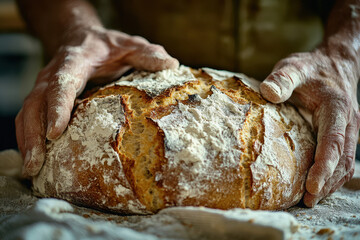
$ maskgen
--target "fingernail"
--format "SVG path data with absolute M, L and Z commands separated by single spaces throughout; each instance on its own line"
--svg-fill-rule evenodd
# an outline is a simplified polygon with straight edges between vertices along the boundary
M 264 97 L 265 98 L 270 101 L 274 103 L 278 103 L 281 102 L 282 98 L 281 93 L 282 95 L 282 91 L 279 85 L 271 81 L 267 80 L 265 80 L 260 86 L 260 91 Z
M 277 95 L 280 96 L 282 91 L 281 90 L 281 89 L 278 84 L 277 84 L 273 82 L 268 82 L 266 83 L 269 88 Z

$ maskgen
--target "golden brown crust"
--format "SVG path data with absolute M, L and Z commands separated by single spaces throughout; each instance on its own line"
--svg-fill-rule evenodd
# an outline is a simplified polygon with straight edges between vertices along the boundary
M 196 79 L 177 86 L 173 86 L 152 98 L 147 93 L 132 86 L 123 86 L 113 85 L 100 89 L 84 100 L 74 112 L 69 127 L 82 115 L 88 114 L 86 106 L 93 101 L 111 96 L 119 96 L 125 117 L 118 131 L 115 139 L 103 139 L 103 144 L 109 142 L 118 157 L 118 161 L 111 161 L 111 165 L 101 162 L 109 156 L 104 155 L 94 164 L 89 165 L 82 157 L 84 146 L 81 141 L 72 141 L 70 137 L 67 138 L 69 149 L 58 149 L 57 158 L 48 153 L 46 163 L 39 176 L 33 180 L 34 189 L 39 195 L 63 198 L 77 204 L 124 213 L 141 213 L 156 212 L 164 207 L 175 206 L 203 206 L 221 209 L 227 209 L 236 207 L 258 209 L 281 209 L 289 207 L 297 203 L 304 192 L 304 182 L 307 171 L 312 161 L 314 150 L 314 141 L 309 129 L 304 120 L 300 121 L 304 125 L 299 127 L 299 122 L 288 121 L 285 112 L 294 108 L 288 105 L 276 106 L 269 103 L 257 92 L 245 84 L 237 76 L 218 82 L 203 70 L 191 70 Z M 177 110 L 179 103 L 194 108 L 202 103 L 198 97 L 205 99 L 212 94 L 212 85 L 238 105 L 249 105 L 242 127 L 238 131 L 239 144 L 236 148 L 241 152 L 237 166 L 232 168 L 223 168 L 221 155 L 216 156 L 209 166 L 216 173 L 221 172 L 221 178 L 212 178 L 213 171 L 208 173 L 210 177 L 198 181 L 204 188 L 202 194 L 180 198 L 182 193 L 179 189 L 180 176 L 190 182 L 196 181 L 196 176 L 189 172 L 192 163 L 184 161 L 174 167 L 166 156 L 167 149 L 166 144 L 167 139 L 163 129 L 156 122 Z M 70 192 L 57 187 L 57 180 L 49 182 L 49 168 L 53 168 L 51 174 L 63 177 L 65 169 L 72 174 L 73 184 Z M 118 184 L 128 189 L 128 193 L 122 195 L 115 191 Z M 300 128 L 307 133 L 306 137 L 298 137 Z M 52 152 L 55 144 L 49 143 L 48 147 Z M 261 161 L 277 161 L 267 165 Z M 272 108 L 271 112 L 275 117 L 269 115 L 267 108 Z M 276 151 L 266 150 L 270 147 Z

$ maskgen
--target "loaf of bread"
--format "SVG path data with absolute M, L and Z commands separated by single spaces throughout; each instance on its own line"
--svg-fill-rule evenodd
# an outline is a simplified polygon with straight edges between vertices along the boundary
M 174 206 L 202 206 L 220 209 L 241 208 L 281 210 L 299 202 L 305 191 L 305 179 L 313 158 L 315 142 L 310 126 L 301 116 L 294 107 L 287 103 L 277 105 L 267 102 L 259 93 L 257 81 L 240 74 L 206 68 L 196 70 L 182 66 L 174 70 L 164 70 L 156 73 L 142 72 L 135 72 L 89 95 L 77 104 L 67 129 L 59 139 L 47 143 L 46 160 L 38 176 L 33 179 L 33 189 L 38 196 L 62 198 L 76 204 L 114 212 L 130 214 L 143 214 L 154 213 L 164 208 Z

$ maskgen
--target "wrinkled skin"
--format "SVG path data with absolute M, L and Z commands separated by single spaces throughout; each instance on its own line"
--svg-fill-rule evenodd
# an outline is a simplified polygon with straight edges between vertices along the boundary
M 313 164 L 309 171 L 306 182 L 306 192 L 303 200 L 306 206 L 312 207 L 318 203 L 321 199 L 339 189 L 343 184 L 351 179 L 354 173 L 356 145 L 358 137 L 360 116 L 356 92 L 360 73 L 360 0 L 337 0 L 328 18 L 323 43 L 312 52 L 293 54 L 276 64 L 273 71 L 261 85 L 260 89 L 264 97 L 275 103 L 282 102 L 289 99 L 299 107 L 307 109 L 312 115 L 312 121 L 317 137 L 317 145 Z
M 75 98 L 81 93 L 89 79 L 103 79 L 112 80 L 117 78 L 132 67 L 143 70 L 156 71 L 168 68 L 177 68 L 179 64 L 177 60 L 169 56 L 162 46 L 152 44 L 140 37 L 130 36 L 121 32 L 102 29 L 86 31 L 78 46 L 61 47 L 49 63 L 38 75 L 34 88 L 25 100 L 22 108 L 16 118 L 16 132 L 18 145 L 24 159 L 23 175 L 27 177 L 37 175 L 43 165 L 45 150 L 45 139 L 57 139 L 65 129 L 70 119 L 70 115 L 74 105 Z
M 275 103 L 283 102 L 292 96 L 291 100 L 298 106 L 306 109 L 312 113 L 312 121 L 317 137 L 317 145 L 314 162 L 307 176 L 306 187 L 307 192 L 304 197 L 304 202 L 307 206 L 311 207 L 324 197 L 340 188 L 344 183 L 350 180 L 354 173 L 356 144 L 357 143 L 360 117 L 356 95 L 356 90 L 357 76 L 352 69 L 352 63 L 350 59 L 345 59 L 341 56 L 331 56 L 332 52 L 325 48 L 320 48 L 312 52 L 306 53 L 293 54 L 287 58 L 280 61 L 275 67 L 270 76 L 261 84 L 260 88 L 264 97 Z

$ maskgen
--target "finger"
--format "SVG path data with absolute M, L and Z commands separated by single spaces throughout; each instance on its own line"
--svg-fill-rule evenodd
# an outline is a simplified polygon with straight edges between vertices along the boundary
M 348 167 L 354 157 L 356 142 L 354 142 L 357 133 L 355 121 L 353 121 L 347 126 L 347 114 L 345 108 L 335 101 L 334 101 L 329 104 L 322 104 L 318 110 L 314 112 L 315 119 L 314 124 L 318 129 L 318 144 L 316 149 L 315 158 L 314 157 L 315 162 L 309 171 L 306 183 L 306 187 L 308 192 L 314 195 L 317 195 L 331 176 L 337 177 L 334 174 L 335 169 L 343 170 L 345 169 L 350 170 Z M 337 167 L 341 156 L 346 165 L 342 168 Z M 341 179 L 348 172 L 343 172 L 338 178 L 335 183 Z
M 334 192 L 340 188 L 343 184 L 349 181 L 352 177 L 354 173 L 355 169 L 355 159 L 357 142 L 359 133 L 358 132 L 357 119 L 353 118 L 349 125 L 347 126 L 346 131 L 346 136 L 345 140 L 344 151 L 337 168 L 332 177 L 334 182 L 338 181 L 339 183 L 335 185 L 329 184 L 331 189 L 329 193 L 330 194 Z
M 48 120 L 46 136 L 50 141 L 58 138 L 63 133 L 67 126 L 69 121 L 76 97 L 83 90 L 90 75 L 92 74 L 93 68 L 88 60 L 80 56 L 65 59 L 65 64 L 52 78 L 49 82 L 49 85 L 47 93 L 47 101 L 48 105 L 47 110 L 47 122 Z
M 132 52 L 127 55 L 124 60 L 126 63 L 138 69 L 142 70 L 155 71 L 159 71 L 165 69 L 173 69 L 178 68 L 179 64 L 178 60 L 172 57 L 167 53 L 163 47 L 159 45 L 149 44 L 144 44 L 146 45 L 139 46 Z
M 313 207 L 321 200 L 325 197 L 333 193 L 343 186 L 343 185 L 351 179 L 354 173 L 354 168 L 352 168 L 352 170 L 344 177 L 339 181 L 336 184 L 334 180 L 335 178 L 331 180 L 325 185 L 321 191 L 321 193 L 317 195 L 313 195 L 307 192 L 304 196 L 304 204 L 308 207 Z M 353 161 L 353 162 L 355 166 L 355 161 Z
M 25 151 L 24 131 L 24 124 L 23 113 L 23 109 L 21 109 L 15 119 L 16 131 L 16 137 L 19 150 L 21 152 L 22 156 L 23 160 L 24 159 L 26 154 Z
M 313 207 L 321 200 L 325 197 L 331 194 L 341 187 L 347 181 L 346 178 L 342 178 L 337 184 L 333 185 L 333 189 L 329 188 L 330 184 L 328 186 L 324 187 L 320 195 L 313 195 L 307 192 L 308 193 L 305 193 L 303 201 L 306 206 L 309 207 Z
M 270 101 L 274 103 L 278 103 L 286 101 L 292 94 L 295 88 L 302 83 L 306 81 L 306 75 L 303 70 L 296 66 L 292 64 L 289 64 L 276 68 L 274 70 L 260 85 L 260 90 L 263 97 Z
M 354 170 L 355 162 L 353 158 L 351 169 L 347 174 L 346 172 L 344 177 L 344 173 L 343 169 L 347 169 L 345 160 L 341 162 L 334 173 L 334 175 L 329 179 L 321 190 L 319 194 L 314 195 L 308 192 L 304 195 L 304 204 L 309 207 L 314 207 L 320 200 L 336 191 L 337 190 L 341 187 L 348 181 L 349 181 L 354 173 Z M 345 156 L 345 154 L 343 158 L 344 160 Z
M 25 156 L 23 170 L 23 176 L 26 177 L 31 176 L 35 176 L 40 170 L 43 164 L 45 155 L 45 123 L 46 107 L 44 99 L 41 97 L 47 86 L 47 83 L 44 82 L 37 85 L 29 97 L 25 100 L 23 108 L 23 119 L 26 121 L 23 121 L 23 130 L 25 142 L 24 141 L 25 147 Z
M 346 128 L 346 135 L 344 149 L 343 153 L 339 162 L 333 174 L 321 189 L 319 193 L 317 194 L 306 193 L 304 197 L 304 202 L 307 206 L 312 207 L 318 203 L 321 199 L 337 190 L 345 183 L 350 180 L 354 173 L 355 165 L 355 161 L 356 145 L 358 137 L 357 124 L 357 119 L 353 118 L 352 120 Z

